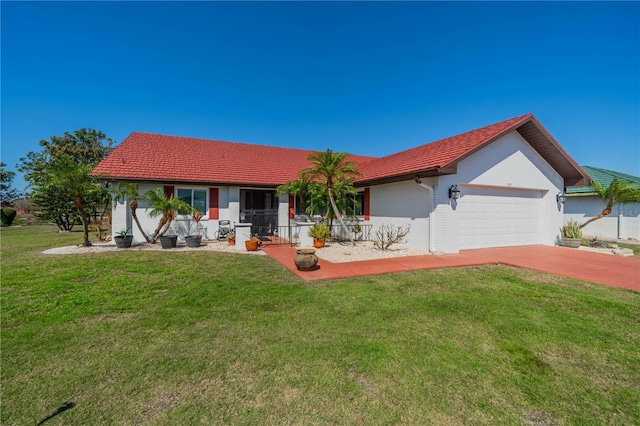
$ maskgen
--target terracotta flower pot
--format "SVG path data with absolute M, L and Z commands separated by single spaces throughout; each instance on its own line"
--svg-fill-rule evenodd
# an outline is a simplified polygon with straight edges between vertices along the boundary
M 236 240 L 234 239 L 229 239 L 231 240 L 227 240 L 229 245 L 234 246 L 236 245 Z
M 325 246 L 325 239 L 321 239 L 315 238 L 313 239 L 314 243 L 313 243 L 315 248 L 321 248 Z
M 245 241 L 245 246 L 247 251 L 257 251 L 259 243 L 259 241 L 257 240 L 249 240 Z

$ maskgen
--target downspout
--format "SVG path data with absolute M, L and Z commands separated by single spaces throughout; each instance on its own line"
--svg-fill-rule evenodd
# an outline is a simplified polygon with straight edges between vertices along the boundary
M 433 187 L 426 184 L 424 185 L 417 174 L 414 179 L 417 184 L 422 187 L 426 189 L 430 192 L 431 196 L 431 203 L 432 209 L 429 215 L 429 252 L 433 254 L 437 252 L 436 251 L 434 246 L 435 226 L 435 191 Z

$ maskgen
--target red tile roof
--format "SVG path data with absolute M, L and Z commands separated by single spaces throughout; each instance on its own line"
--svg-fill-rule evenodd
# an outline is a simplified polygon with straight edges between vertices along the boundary
M 360 171 L 364 174 L 358 181 L 362 182 L 391 179 L 395 176 L 403 176 L 419 174 L 432 169 L 437 174 L 438 169 L 446 168 L 472 153 L 533 117 L 532 113 L 521 116 L 514 118 L 427 144 L 371 161 L 361 166 Z
M 298 170 L 309 167 L 307 157 L 312 151 L 306 150 L 192 138 L 134 132 L 119 145 L 93 170 L 92 175 L 103 175 L 119 180 L 205 183 L 210 184 L 229 184 L 263 186 L 274 186 L 296 179 Z M 364 164 L 374 157 L 351 156 L 351 160 Z
M 313 151 L 296 149 L 135 132 L 128 137 L 94 169 L 93 174 L 109 176 L 117 180 L 126 180 L 246 185 L 261 186 L 274 186 L 296 179 L 298 171 L 309 166 L 307 156 Z M 555 168 L 565 180 L 566 187 L 588 181 L 588 176 L 544 128 L 531 113 L 514 118 L 381 158 L 358 156 L 351 156 L 349 160 L 356 161 L 363 176 L 355 181 L 358 186 L 408 179 L 417 175 L 421 177 L 454 173 L 457 162 L 514 129 Z

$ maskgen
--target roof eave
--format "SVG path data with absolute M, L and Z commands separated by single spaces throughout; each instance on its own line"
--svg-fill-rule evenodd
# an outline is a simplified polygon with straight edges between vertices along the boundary
M 444 167 L 449 167 L 457 165 L 460 161 L 476 152 L 508 133 L 515 130 L 524 139 L 564 178 L 564 187 L 583 186 L 588 186 L 591 179 L 587 173 L 580 167 L 533 115 L 530 115 L 522 121 L 518 122 L 481 144 L 457 158 Z
M 456 165 L 452 165 L 445 168 L 441 167 L 435 167 L 427 169 L 405 172 L 400 174 L 370 179 L 366 179 L 358 180 L 354 183 L 356 187 L 361 187 L 384 184 L 412 180 L 416 178 L 425 178 L 458 173 Z
M 517 132 L 564 178 L 565 187 L 580 186 L 588 186 L 591 179 L 589 176 L 565 150 L 534 116 L 532 116 L 516 128 Z

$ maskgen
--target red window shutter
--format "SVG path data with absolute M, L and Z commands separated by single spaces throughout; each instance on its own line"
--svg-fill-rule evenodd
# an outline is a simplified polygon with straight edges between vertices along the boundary
M 167 198 L 172 198 L 174 197 L 174 193 L 175 187 L 173 186 L 166 186 L 165 184 L 164 188 L 164 192 Z
M 290 194 L 289 195 L 289 202 L 288 200 L 289 208 L 289 218 L 292 219 L 295 217 L 295 200 L 294 195 Z
M 164 185 L 164 190 L 165 196 L 169 199 L 170 199 L 174 197 L 174 193 L 175 187 L 173 186 Z M 174 210 L 172 217 L 173 218 L 175 218 L 175 212 Z
M 363 208 L 364 212 L 364 220 L 370 220 L 370 188 L 365 188 L 364 191 L 364 204 Z
M 210 188 L 209 193 L 209 219 L 219 219 L 219 188 Z

